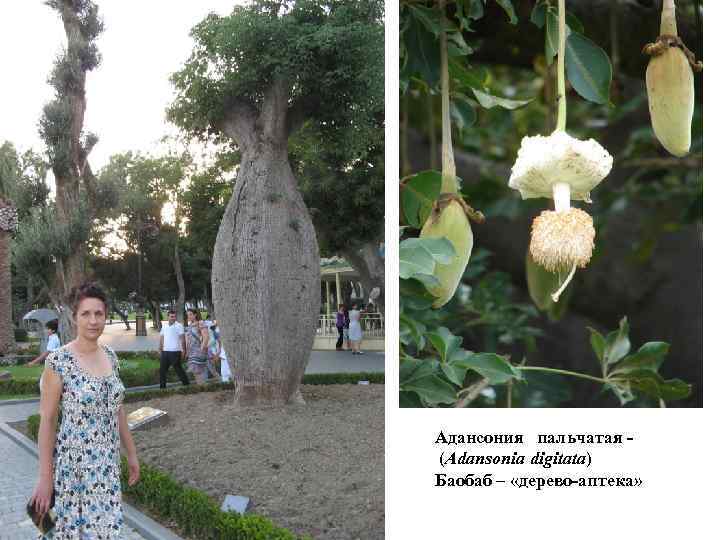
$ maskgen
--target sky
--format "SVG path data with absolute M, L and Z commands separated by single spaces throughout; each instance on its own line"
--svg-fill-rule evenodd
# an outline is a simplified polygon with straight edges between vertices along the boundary
M 192 51 L 191 28 L 212 11 L 222 15 L 228 15 L 239 0 L 96 0 L 106 28 L 97 41 L 103 60 L 97 69 L 89 73 L 86 87 L 87 107 L 84 129 L 98 134 L 99 140 L 88 161 L 96 172 L 106 164 L 111 155 L 132 150 L 153 153 L 161 151 L 160 138 L 178 133 L 165 119 L 165 110 L 174 97 L 169 75 L 180 68 Z M 0 144 L 7 139 L 21 152 L 30 148 L 40 152 L 45 151 L 37 127 L 45 103 L 53 98 L 53 90 L 46 82 L 54 61 L 66 43 L 62 22 L 56 11 L 44 5 L 43 0 L 23 0 L 19 2 L 0 1 L 0 71 L 3 75 L 0 87 Z

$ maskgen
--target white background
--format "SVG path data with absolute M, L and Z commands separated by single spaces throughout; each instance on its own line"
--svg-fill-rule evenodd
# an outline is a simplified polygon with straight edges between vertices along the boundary
M 717 383 L 720 348 L 714 346 L 720 302 L 718 251 L 716 245 L 720 240 L 720 212 L 715 208 L 720 194 L 718 153 L 715 149 L 720 122 L 719 108 L 712 98 L 719 90 L 716 66 L 720 49 L 712 31 L 720 22 L 719 2 L 704 2 L 704 125 L 708 126 L 703 142 L 711 151 L 705 156 L 704 221 L 705 237 L 704 278 L 704 409 L 514 409 L 440 410 L 397 409 L 397 329 L 398 117 L 398 2 L 387 2 L 386 61 L 386 208 L 387 213 L 386 282 L 387 287 L 386 446 L 386 499 L 387 539 L 392 540 L 412 540 L 461 538 L 546 539 L 709 539 L 720 538 L 718 523 L 718 465 L 720 418 L 718 414 Z M 541 491 L 508 487 L 476 488 L 434 488 L 433 473 L 443 471 L 438 461 L 442 448 L 433 444 L 441 428 L 446 433 L 526 433 L 525 453 L 534 453 L 535 433 L 613 433 L 634 434 L 635 440 L 620 447 L 597 445 L 588 447 L 593 457 L 592 475 L 641 476 L 645 484 L 640 488 L 547 488 Z M 526 465 L 519 468 L 500 466 L 487 470 L 502 478 L 572 473 L 573 467 L 542 469 Z M 478 472 L 482 467 L 456 467 L 457 472 Z M 475 446 L 475 454 L 499 453 L 502 448 L 492 447 L 488 453 Z M 584 448 L 567 446 L 565 453 L 579 451 Z M 550 453 L 562 448 L 548 447 Z

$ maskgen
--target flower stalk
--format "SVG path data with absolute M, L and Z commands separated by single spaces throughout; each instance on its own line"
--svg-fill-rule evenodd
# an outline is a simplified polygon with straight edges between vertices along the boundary
M 566 109 L 565 72 L 565 18 L 565 0 L 558 0 L 558 50 L 557 73 L 558 109 L 558 113 L 556 131 L 565 131 L 566 127 L 566 118 L 567 114 Z

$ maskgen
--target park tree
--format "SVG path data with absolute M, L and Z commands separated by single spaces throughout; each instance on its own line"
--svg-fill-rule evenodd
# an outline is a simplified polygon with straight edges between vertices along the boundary
M 179 251 L 181 212 L 177 210 L 180 203 L 181 183 L 189 173 L 192 162 L 187 154 L 169 154 L 157 157 L 129 152 L 112 156 L 107 166 L 102 169 L 99 178 L 102 183 L 115 185 L 119 191 L 118 220 L 118 231 L 120 236 L 132 250 L 135 264 L 132 274 L 125 274 L 122 279 L 133 280 L 126 292 L 135 292 L 153 307 L 153 321 L 156 328 L 160 325 L 160 302 L 169 298 L 177 298 L 180 306 L 184 305 L 185 287 Z M 163 209 L 169 204 L 175 208 L 173 224 L 163 224 Z M 171 276 L 175 285 L 171 291 L 166 282 Z M 125 290 L 123 286 L 116 284 L 114 289 Z M 127 252 L 120 255 L 123 260 L 129 257 Z
M 368 147 L 363 152 L 347 153 L 343 144 L 331 145 L 321 144 L 312 125 L 307 125 L 292 137 L 290 143 L 290 158 L 304 199 L 310 210 L 322 251 L 329 254 L 341 254 L 358 273 L 365 295 L 364 303 L 368 303 L 370 292 L 376 287 L 381 293 L 373 302 L 382 312 L 384 303 L 384 260 L 380 253 L 380 245 L 384 240 L 384 205 L 378 203 L 384 199 L 385 172 L 384 165 L 384 134 L 382 94 L 377 97 L 378 111 L 378 120 L 375 127 L 375 135 L 369 139 Z M 378 77 L 382 78 L 384 70 L 381 57 L 375 67 Z
M 19 154 L 12 143 L 6 141 L 0 148 L 0 192 L 6 205 L 15 209 L 3 211 L 11 214 L 15 212 L 20 226 L 32 217 L 33 210 L 46 207 L 49 190 L 45 181 L 47 165 L 40 155 L 31 149 Z M 35 261 L 28 265 L 23 265 L 17 255 L 17 238 L 12 245 L 12 286 L 18 299 L 12 317 L 17 320 L 25 313 L 31 309 L 34 304 L 47 295 L 47 289 L 44 285 L 46 270 Z
M 55 253 L 55 279 L 51 293 L 54 302 L 60 309 L 60 337 L 64 343 L 73 338 L 75 330 L 67 300 L 70 289 L 86 277 L 87 241 L 92 220 L 99 216 L 99 187 L 87 158 L 98 140 L 97 135 L 83 131 L 86 106 L 86 75 L 99 66 L 100 56 L 96 41 L 103 29 L 96 4 L 89 0 L 49 0 L 45 3 L 58 13 L 62 21 L 68 42 L 55 64 L 48 81 L 56 92 L 53 100 L 46 104 L 39 125 L 40 136 L 46 144 L 49 163 L 55 179 L 55 196 L 54 219 L 61 236 L 56 239 L 63 243 L 64 248 Z
M 315 231 L 288 160 L 288 137 L 309 122 L 317 125 L 321 143 L 331 143 L 336 132 L 354 127 L 344 143 L 358 150 L 366 148 L 368 134 L 372 132 L 375 87 L 384 85 L 368 59 L 383 55 L 382 1 L 299 0 L 258 0 L 247 6 L 237 6 L 227 18 L 212 13 L 192 30 L 196 48 L 182 69 L 171 77 L 178 94 L 169 111 L 169 118 L 192 136 L 231 140 L 242 156 L 232 196 L 226 207 L 215 243 L 212 270 L 212 288 L 215 310 L 234 369 L 237 401 L 281 403 L 302 401 L 299 386 L 308 361 L 320 306 L 319 254 Z

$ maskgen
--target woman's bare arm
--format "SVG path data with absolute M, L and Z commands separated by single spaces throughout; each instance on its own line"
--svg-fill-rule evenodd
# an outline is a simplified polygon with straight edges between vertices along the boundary
M 31 499 L 40 513 L 46 512 L 49 508 L 53 484 L 53 455 L 59 406 L 62 394 L 63 383 L 61 378 L 51 367 L 46 367 L 43 373 L 42 380 L 40 408 L 40 424 L 38 434 L 39 460 L 39 471 L 37 485 Z
M 139 464 L 135 444 L 128 425 L 126 413 L 123 406 L 121 406 L 118 412 L 118 419 L 120 436 L 122 444 L 126 451 L 128 460 L 129 472 L 129 485 L 135 484 L 139 478 Z

